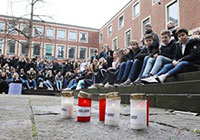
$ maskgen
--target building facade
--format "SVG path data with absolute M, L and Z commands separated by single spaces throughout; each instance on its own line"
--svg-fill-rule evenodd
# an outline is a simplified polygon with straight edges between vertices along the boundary
M 98 50 L 99 45 L 98 40 L 98 29 L 95 29 L 78 26 L 68 25 L 56 23 L 46 22 L 45 23 L 37 21 L 33 21 L 33 29 L 31 32 L 32 37 L 31 41 L 30 50 L 29 48 L 26 54 L 27 44 L 27 37 L 24 37 L 29 34 L 28 20 L 24 19 L 19 20 L 16 18 L 5 16 L 0 16 L 0 53 L 9 56 L 15 56 L 13 55 L 20 56 L 27 55 L 32 58 L 36 56 L 39 57 L 46 57 L 50 59 L 54 59 L 55 58 L 59 60 L 70 59 L 85 59 L 89 58 L 93 55 L 95 50 L 99 51 Z
M 140 41 L 143 36 L 144 30 L 144 25 L 148 23 L 152 24 L 153 31 L 159 35 L 162 30 L 166 29 L 167 23 L 171 20 L 176 23 L 177 28 L 184 28 L 188 29 L 192 33 L 195 29 L 200 28 L 200 12 L 198 12 L 200 8 L 200 0 L 132 0 L 128 3 L 115 15 L 104 25 L 102 27 L 99 31 L 99 48 L 105 45 L 108 45 L 114 49 L 128 47 L 130 40 L 134 39 Z

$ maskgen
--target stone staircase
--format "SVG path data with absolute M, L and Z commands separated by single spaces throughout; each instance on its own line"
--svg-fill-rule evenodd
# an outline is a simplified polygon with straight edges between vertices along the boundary
M 90 93 L 93 95 L 93 100 L 98 100 L 99 96 L 100 93 L 117 92 L 119 92 L 121 97 L 121 103 L 124 104 L 129 104 L 130 102 L 130 94 L 135 93 L 146 93 L 148 99 L 149 99 L 151 108 L 152 107 L 166 108 L 170 109 L 188 111 L 196 112 L 200 113 L 200 71 L 196 71 L 194 72 L 182 73 L 175 76 L 167 79 L 166 83 L 162 84 L 156 84 L 138 85 L 123 87 L 104 88 L 92 89 L 83 89 L 83 91 Z M 51 91 L 43 89 L 39 89 L 37 90 L 25 90 L 24 89 L 23 94 L 44 95 L 56 96 L 60 96 L 60 91 Z M 76 98 L 79 91 L 75 91 Z

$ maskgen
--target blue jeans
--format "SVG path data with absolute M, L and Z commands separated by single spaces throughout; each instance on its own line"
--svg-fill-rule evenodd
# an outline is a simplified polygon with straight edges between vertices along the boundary
M 122 77 L 124 73 L 125 67 L 126 69 L 126 62 L 122 62 L 120 65 L 119 70 L 117 77 L 117 81 L 121 81 Z
M 150 72 L 155 62 L 155 58 L 149 57 L 146 64 L 145 68 L 142 74 L 142 77 L 148 77 L 150 74 Z
M 78 85 L 78 80 L 77 82 L 76 78 L 75 78 L 71 80 L 68 85 L 67 88 L 71 88 L 71 89 L 76 87 L 77 83 Z
M 171 59 L 161 55 L 159 55 L 156 60 L 152 69 L 150 72 L 150 75 L 154 75 L 157 74 L 160 69 L 161 69 L 163 65 L 170 63 L 172 63 L 172 60 Z
M 148 60 L 150 57 L 151 56 L 145 56 L 144 60 L 143 61 L 142 67 L 140 72 L 138 78 L 142 78 L 142 75 L 143 73 Z
M 164 65 L 164 67 L 160 70 L 162 71 L 159 71 L 157 75 L 160 76 L 162 74 L 163 74 L 167 73 L 169 77 L 170 76 L 171 76 L 181 72 L 189 71 L 193 66 L 190 62 L 186 61 L 183 61 L 179 62 L 175 67 L 172 63 Z
M 46 87 L 49 88 L 53 88 L 52 83 L 48 80 L 47 80 L 43 82 Z
M 135 59 L 131 68 L 128 78 L 129 79 L 132 81 L 135 81 L 137 78 L 140 72 L 142 65 L 142 61 L 138 59 Z
M 126 65 L 124 70 L 123 75 L 121 79 L 121 82 L 127 81 L 125 80 L 127 79 L 133 64 L 133 60 L 128 60 L 126 63 Z
M 31 83 L 33 83 L 34 88 L 38 87 L 37 86 L 36 80 L 34 79 L 28 81 Z
M 58 90 L 62 89 L 62 81 L 56 81 L 56 86 Z
M 26 87 L 29 88 L 30 86 L 28 80 L 24 80 L 23 78 L 20 78 L 20 82 L 21 80 L 23 84 L 26 84 Z

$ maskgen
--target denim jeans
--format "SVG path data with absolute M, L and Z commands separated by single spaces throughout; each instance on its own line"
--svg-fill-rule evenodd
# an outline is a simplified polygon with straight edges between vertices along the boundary
M 122 77 L 124 73 L 125 67 L 126 69 L 126 63 L 128 62 L 123 62 L 120 64 L 119 71 L 117 77 L 117 81 L 121 81 Z
M 167 73 L 170 77 L 171 76 L 181 72 L 190 71 L 188 70 L 192 69 L 193 66 L 190 62 L 186 61 L 183 61 L 179 62 L 175 67 L 172 63 L 164 65 L 164 67 L 160 70 L 162 71 L 159 71 L 157 75 L 159 76 L 159 75 Z
M 128 60 L 126 63 L 126 65 L 122 76 L 121 81 L 122 82 L 126 81 L 128 77 L 133 64 L 133 60 Z M 119 73 L 120 73 L 120 72 L 119 71 Z
M 142 61 L 138 59 L 135 59 L 131 68 L 128 78 L 129 79 L 132 81 L 135 81 L 137 78 L 140 72 L 142 65 Z
M 142 77 L 148 77 L 150 74 L 150 72 L 155 62 L 155 58 L 149 57 L 147 61 L 146 65 L 142 74 Z
M 143 73 L 148 60 L 150 57 L 151 56 L 145 56 L 144 60 L 143 61 L 141 70 L 139 74 L 138 78 L 142 78 L 142 75 Z
M 159 71 L 165 64 L 172 63 L 172 59 L 166 57 L 161 55 L 159 55 L 156 60 L 151 71 L 150 72 L 151 75 L 154 75 L 158 73 Z
M 46 87 L 49 88 L 53 88 L 52 83 L 48 80 L 47 80 L 43 82 Z
M 28 80 L 24 80 L 23 78 L 20 78 L 20 82 L 21 80 L 23 84 L 26 84 L 26 87 L 29 88 L 30 86 Z
M 63 85 L 62 81 L 56 81 L 56 86 L 58 90 L 62 89 L 62 83 Z

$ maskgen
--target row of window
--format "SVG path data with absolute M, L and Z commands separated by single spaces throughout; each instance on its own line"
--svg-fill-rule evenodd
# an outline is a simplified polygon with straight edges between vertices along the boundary
M 175 24 L 178 25 L 179 16 L 178 1 L 179 0 L 173 0 L 173 1 L 166 5 L 166 12 L 167 16 L 166 23 L 170 21 L 174 21 Z M 133 19 L 137 18 L 140 14 L 140 0 L 139 0 L 135 2 L 132 7 L 132 11 Z M 124 14 L 122 14 L 118 19 L 118 28 L 119 30 L 124 27 Z M 143 20 L 142 21 L 142 33 L 144 33 L 144 26 L 148 23 L 150 23 L 150 16 L 148 17 Z M 112 36 L 112 24 L 107 27 L 107 37 L 110 38 L 108 37 Z M 103 40 L 103 33 L 101 33 L 103 32 L 99 33 L 99 42 L 101 43 Z M 153 0 L 152 3 L 153 4 L 154 4 L 160 1 L 161 0 Z M 126 46 L 128 45 L 126 44 L 125 44 Z
M 11 34 L 17 35 L 18 33 L 18 24 L 11 22 L 9 22 L 7 26 L 8 33 Z M 45 37 L 49 39 L 55 39 L 55 28 L 47 27 L 46 28 L 45 33 Z M 41 26 L 34 26 L 33 29 L 33 37 L 43 37 L 43 27 Z M 77 41 L 77 31 L 73 30 L 68 30 L 68 41 L 78 42 Z M 57 29 L 57 39 L 60 40 L 66 40 L 66 30 L 64 29 Z M 81 32 L 80 30 L 79 35 L 79 42 L 84 43 L 88 43 L 88 33 L 86 32 Z M 21 34 L 27 35 L 28 37 L 29 32 L 29 28 L 27 24 L 21 24 L 20 26 L 20 30 Z M 0 33 L 5 33 L 5 22 L 1 21 L 0 22 Z
M 54 44 L 46 43 L 44 43 L 44 56 L 50 59 L 54 56 Z M 9 55 L 15 55 L 16 53 L 16 45 L 17 45 L 15 40 L 7 40 L 6 54 Z M 56 55 L 55 57 L 59 59 L 65 59 L 66 46 L 61 44 L 57 44 L 56 47 Z M 42 50 L 41 43 L 37 42 L 33 42 L 32 47 L 32 56 L 37 56 L 41 57 Z M 67 48 L 67 58 L 70 59 L 75 59 L 77 58 L 76 54 L 77 50 L 77 46 L 68 45 Z M 28 46 L 27 42 L 23 41 L 20 41 L 19 44 L 19 55 L 25 55 L 28 50 Z M 87 47 L 84 47 L 80 46 L 79 49 L 78 54 L 78 58 L 81 59 L 87 59 Z M 95 50 L 99 50 L 95 48 L 89 48 L 89 57 L 93 56 L 95 51 Z M 3 43 L 4 45 L 3 39 L 0 39 L 0 54 L 4 53 L 3 52 Z

